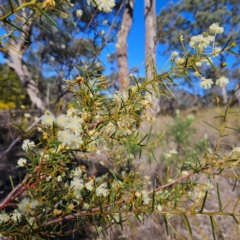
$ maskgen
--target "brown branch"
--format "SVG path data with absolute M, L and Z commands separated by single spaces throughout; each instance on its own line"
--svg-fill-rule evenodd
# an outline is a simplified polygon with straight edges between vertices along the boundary
M 0 161 L 8 154 L 17 143 L 23 139 L 25 135 L 31 131 L 41 120 L 40 118 L 39 120 L 34 123 L 21 135 L 16 138 L 9 146 L 4 152 L 0 158 Z M 54 108 L 59 101 L 68 91 L 63 92 L 59 97 L 58 97 L 54 103 L 48 110 L 50 110 Z
M 100 211 L 100 207 L 96 207 L 89 211 L 84 211 L 58 218 L 47 222 L 43 224 L 43 226 L 47 226 L 55 224 L 61 222 L 65 220 L 71 220 L 79 217 L 92 215 L 95 214 L 99 214 L 98 211 Z M 180 178 L 165 185 L 161 186 L 154 190 L 154 192 L 158 192 L 166 188 L 168 188 L 177 183 L 194 175 L 196 173 L 191 173 L 187 175 L 180 177 Z M 114 202 L 114 205 L 119 205 L 130 201 L 132 197 L 128 197 L 128 198 Z M 113 205 L 112 203 L 101 207 L 101 209 L 105 209 L 112 206 Z M 152 191 L 147 194 L 149 195 L 153 193 L 153 191 Z M 133 211 L 132 209 L 131 212 Z M 108 213 L 107 211 L 106 213 Z
M 27 178 L 26 178 L 21 182 L 23 183 L 18 184 L 5 198 L 1 203 L 0 205 L 0 209 L 4 209 L 3 208 L 7 206 L 5 205 L 9 205 L 10 201 L 14 199 L 14 196 L 15 198 L 17 194 L 17 196 L 23 192 L 23 189 L 25 192 L 25 188 L 24 185 L 27 180 Z

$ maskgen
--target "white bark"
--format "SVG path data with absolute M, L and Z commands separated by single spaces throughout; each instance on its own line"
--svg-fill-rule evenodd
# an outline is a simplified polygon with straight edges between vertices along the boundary
M 8 52 L 8 56 L 11 58 L 5 59 L 5 60 L 8 66 L 14 70 L 14 71 L 18 76 L 22 84 L 25 88 L 29 96 L 31 101 L 37 108 L 43 112 L 45 107 L 45 105 L 41 97 L 41 94 L 37 85 L 32 78 L 30 73 L 27 67 L 24 63 L 22 57 L 23 59 L 23 55 L 17 51 L 13 49 L 9 49 Z
M 20 37 L 19 36 L 16 40 L 12 38 L 10 39 L 10 43 L 12 46 L 12 48 L 9 47 L 5 53 L 4 51 L 5 57 L 6 55 L 5 60 L 8 66 L 14 70 L 14 71 L 18 76 L 23 86 L 25 87 L 28 94 L 32 103 L 42 112 L 44 111 L 45 105 L 44 101 L 43 100 L 42 95 L 37 85 L 33 79 L 30 72 L 27 67 L 23 60 L 23 56 L 26 50 L 26 48 L 30 41 L 32 29 L 32 23 L 30 22 L 21 27 L 25 34 L 23 32 Z M 22 10 L 23 18 L 24 16 L 27 20 L 27 16 L 25 12 L 25 9 Z
M 226 86 L 224 86 L 222 87 L 222 91 L 223 101 L 225 105 L 228 101 L 227 93 Z
M 155 44 L 156 32 L 156 15 L 155 10 L 156 4 L 155 0 L 145 0 L 145 45 L 146 65 L 146 76 L 148 81 L 152 80 L 154 77 L 154 71 L 156 59 L 156 53 L 155 48 L 156 48 Z M 153 107 L 152 105 L 153 110 L 152 114 L 156 116 L 160 111 L 160 100 L 154 96 L 153 101 Z
M 119 88 L 120 92 L 122 90 L 129 85 L 129 76 L 128 63 L 127 42 L 127 38 L 132 25 L 133 17 L 134 0 L 127 0 L 126 3 L 122 21 L 120 29 L 118 35 L 118 42 L 119 46 L 117 50 L 118 68 L 118 76 Z
M 156 23 L 155 4 L 155 0 L 145 0 L 145 50 L 146 60 L 147 74 L 147 78 L 148 80 L 152 80 L 154 76 L 153 75 L 153 71 L 155 63 L 155 39 L 154 41 L 156 34 Z

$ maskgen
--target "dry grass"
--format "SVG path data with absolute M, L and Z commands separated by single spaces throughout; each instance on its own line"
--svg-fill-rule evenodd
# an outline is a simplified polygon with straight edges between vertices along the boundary
M 164 218 L 160 215 L 150 217 L 144 221 L 144 224 L 136 223 L 134 231 L 127 223 L 122 234 L 119 228 L 115 229 L 115 234 L 110 234 L 108 239 L 120 239 L 119 236 L 123 234 L 128 236 L 128 239 L 135 239 L 139 240 L 146 239 L 172 240 L 183 239 L 191 239 L 188 233 L 184 220 L 181 216 L 174 216 L 171 221 L 179 236 L 173 231 L 169 230 L 171 235 L 167 236 L 163 219 Z M 215 118 L 220 115 L 218 107 L 210 108 L 197 110 L 195 109 L 189 109 L 180 113 L 180 117 L 184 118 L 188 115 L 193 114 L 195 118 L 194 125 L 193 125 L 196 130 L 193 136 L 193 141 L 197 141 L 207 134 L 213 148 L 219 137 L 219 132 L 205 123 L 204 121 L 216 128 L 220 128 L 221 124 L 221 118 Z M 223 206 L 229 202 L 228 210 L 232 208 L 234 204 L 240 196 L 240 188 L 237 186 L 233 192 L 233 180 L 218 176 L 213 181 L 214 188 L 209 193 L 210 198 L 206 201 L 205 210 L 214 211 L 214 210 L 218 211 L 219 207 L 217 197 L 216 185 L 218 182 L 221 192 L 222 202 Z M 189 216 L 189 220 L 192 227 L 192 239 L 196 240 L 209 239 L 213 239 L 213 238 L 210 220 L 208 216 L 196 215 L 195 217 Z M 240 235 L 240 228 L 231 217 L 217 216 L 215 220 L 219 227 L 225 239 L 232 240 L 238 240 Z M 136 163 L 142 165 L 142 169 L 145 175 L 151 175 L 153 180 L 157 176 L 161 176 L 165 170 L 161 162 L 153 162 L 150 166 L 146 160 L 147 156 L 146 155 L 140 159 L 136 159 Z M 153 135 L 155 135 L 159 132 L 163 132 L 167 130 L 167 125 L 174 123 L 174 117 L 167 115 L 160 115 L 153 126 Z M 231 151 L 234 147 L 239 146 L 239 131 L 227 130 L 228 135 L 222 140 L 227 144 L 223 145 L 226 151 Z M 228 121 L 232 124 L 239 126 L 239 121 L 237 118 L 233 118 Z M 156 156 L 159 156 L 163 150 L 161 147 L 156 151 Z M 148 126 L 145 125 L 141 127 L 144 132 L 147 132 Z M 216 230 L 216 239 L 223 239 Z M 170 149 L 175 148 L 172 144 L 169 148 Z M 238 213 L 240 209 L 240 206 L 238 206 Z M 200 179 L 204 177 L 200 175 Z

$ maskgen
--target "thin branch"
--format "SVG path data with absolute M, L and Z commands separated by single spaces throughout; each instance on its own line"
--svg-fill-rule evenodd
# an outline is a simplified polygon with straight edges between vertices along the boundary
M 13 10 L 15 11 L 10 11 L 10 12 L 1 17 L 0 16 L 0 21 L 4 22 L 5 20 L 13 14 L 27 7 L 30 7 L 35 5 L 36 4 L 36 0 L 32 0 L 31 2 L 22 4 L 21 6 L 15 9 Z
M 24 133 L 16 138 L 9 146 L 4 152 L 1 157 L 0 160 L 1 161 L 12 149 L 17 143 L 23 139 L 25 135 L 31 131 L 41 120 L 40 118 L 39 120 L 35 122 L 25 131 L 24 132 Z M 54 108 L 59 101 L 68 91 L 63 92 L 61 95 L 60 94 L 54 103 L 48 110 L 50 110 Z

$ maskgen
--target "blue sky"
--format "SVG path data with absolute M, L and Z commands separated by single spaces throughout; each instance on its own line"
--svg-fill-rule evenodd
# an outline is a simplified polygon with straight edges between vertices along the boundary
M 145 41 L 145 35 L 144 12 L 144 0 L 135 0 L 133 23 L 128 39 L 128 53 L 129 69 L 132 69 L 133 67 L 140 66 L 138 76 L 145 76 L 144 60 L 145 62 L 145 47 L 144 49 Z M 107 60 L 106 54 L 112 53 L 116 51 L 115 43 L 111 43 L 102 53 L 100 59 L 106 67 L 105 74 L 109 74 L 111 71 L 110 69 L 111 67 Z M 163 70 L 163 66 L 164 66 L 169 57 L 170 56 L 164 56 L 159 54 L 159 52 L 163 52 L 164 48 L 164 45 L 159 45 L 157 49 L 157 59 L 156 63 L 158 71 Z M 170 2 L 176 2 L 179 0 L 156 0 L 156 15 L 158 15 L 163 7 L 164 7 Z M 49 76 L 54 73 L 49 72 L 49 68 L 48 67 L 48 71 L 44 74 Z M 0 62 L 4 62 L 2 53 L 0 55 Z M 0 36 L 4 33 L 0 27 Z
M 141 65 L 139 69 L 139 75 L 143 75 L 145 74 L 144 69 L 145 53 L 144 45 L 145 41 L 144 8 L 144 0 L 135 0 L 134 13 L 134 18 L 133 23 L 128 39 L 128 51 L 129 69 Z M 108 50 L 105 50 L 102 55 L 103 59 L 100 60 L 105 64 L 106 68 L 106 73 L 110 73 L 110 67 L 107 62 L 106 58 L 106 54 L 108 54 L 109 50 L 113 52 L 116 51 L 115 44 L 110 44 L 112 45 L 108 46 Z M 156 0 L 156 14 L 159 14 L 162 7 L 166 6 L 167 3 L 171 1 L 167 0 Z M 158 53 L 157 58 L 157 65 L 161 65 L 166 62 L 167 58 L 166 56 L 160 56 Z M 0 63 L 4 62 L 3 56 L 4 55 L 0 54 Z M 0 35 L 4 34 L 3 30 L 1 28 L 0 31 Z M 173 1 L 176 2 L 176 0 Z
M 144 12 L 144 0 L 135 0 L 133 22 L 128 39 L 128 57 L 129 69 L 132 69 L 133 67 L 140 66 L 139 71 L 139 76 L 144 76 L 145 74 L 144 64 L 145 58 L 145 47 L 144 49 L 145 41 L 145 35 Z M 169 0 L 156 0 L 156 14 L 158 15 L 163 7 L 167 5 L 168 2 L 170 2 Z M 157 54 L 157 66 L 163 66 L 164 64 L 167 60 L 167 56 L 162 56 L 159 54 Z M 108 48 L 109 50 L 113 52 L 116 50 L 114 44 L 112 43 Z M 105 55 L 109 53 L 106 49 L 103 53 L 103 58 L 102 60 L 104 64 L 104 59 Z M 163 46 L 159 46 L 157 50 L 157 52 L 163 50 Z M 109 71 L 110 66 L 106 66 L 106 72 L 107 74 L 110 70 Z M 175 1 L 177 0 L 173 1 L 172 2 L 177 2 Z
M 129 59 L 129 65 L 130 69 L 135 66 L 137 66 L 143 63 L 145 59 L 145 51 L 144 47 L 145 41 L 145 34 L 144 13 L 144 0 L 136 0 L 135 3 L 134 16 L 134 20 L 131 31 L 129 35 L 128 43 Z M 166 6 L 166 4 L 170 1 L 164 0 L 157 0 L 156 3 L 156 12 L 157 16 L 159 14 L 162 7 Z M 162 65 L 166 62 L 167 58 L 166 56 L 164 57 L 157 54 L 157 64 L 158 66 Z M 144 67 L 145 66 L 141 65 L 140 72 L 140 74 L 144 74 Z

